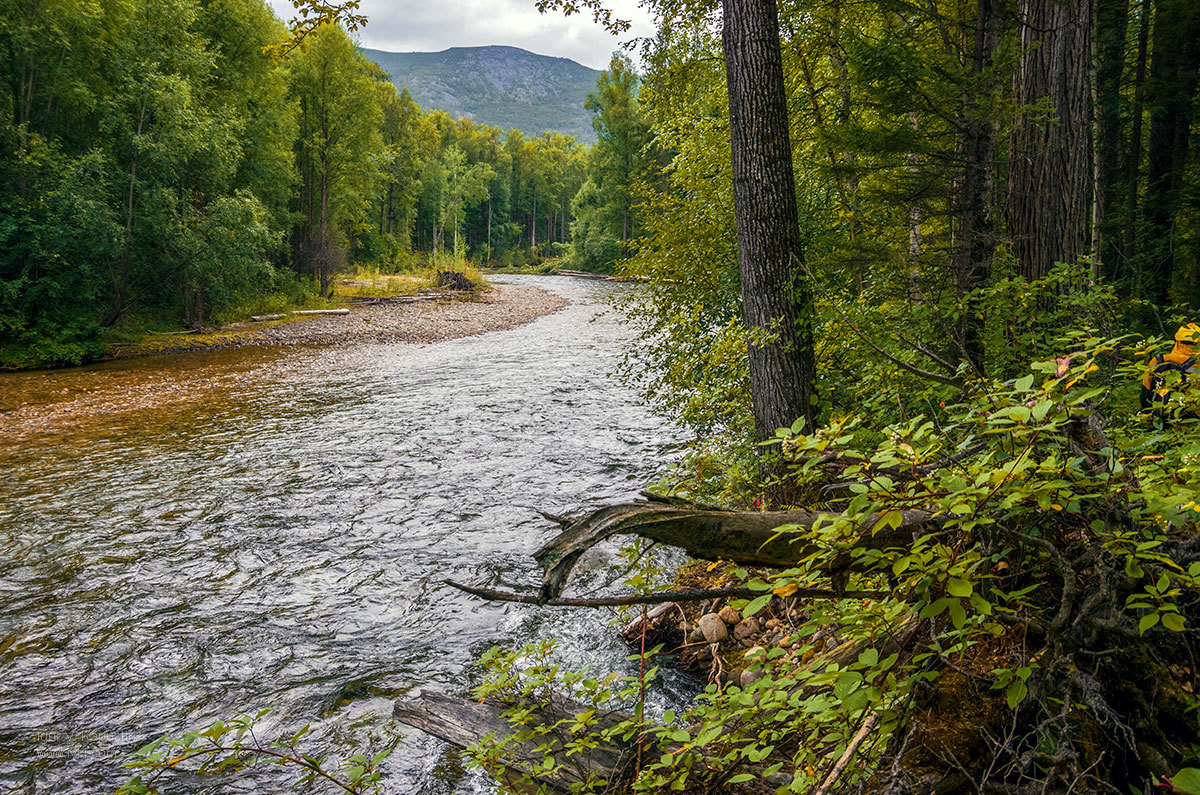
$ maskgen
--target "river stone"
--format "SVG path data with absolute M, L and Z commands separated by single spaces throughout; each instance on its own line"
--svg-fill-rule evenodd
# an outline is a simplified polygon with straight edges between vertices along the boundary
M 689 633 L 688 638 L 689 642 L 698 643 L 705 640 L 704 634 L 700 628 L 696 627 Z
M 736 624 L 733 628 L 733 634 L 736 639 L 740 641 L 744 641 L 758 633 L 759 627 L 757 620 L 751 617 Z
M 724 623 L 730 626 L 737 624 L 741 619 L 741 615 L 739 611 L 729 606 L 724 606 L 718 614 Z
M 719 615 L 714 613 L 707 613 L 700 617 L 698 625 L 706 641 L 710 643 L 718 643 L 728 638 L 728 631 L 725 624 L 721 619 Z
M 763 676 L 761 671 L 747 669 L 742 671 L 740 677 L 739 684 L 743 689 L 748 687 Z

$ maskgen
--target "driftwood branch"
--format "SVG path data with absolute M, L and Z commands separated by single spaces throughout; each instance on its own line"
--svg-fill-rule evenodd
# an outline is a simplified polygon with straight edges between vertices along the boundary
M 746 588 L 723 588 L 689 589 L 603 598 L 577 598 L 559 597 L 543 601 L 539 595 L 518 593 L 466 585 L 447 579 L 445 583 L 457 589 L 490 601 L 497 601 L 555 606 L 588 607 L 596 608 L 601 607 L 657 604 L 720 599 L 754 598 L 762 595 L 765 591 Z M 789 596 L 814 599 L 879 599 L 893 596 L 893 592 L 873 591 L 839 591 L 831 589 L 809 588 L 791 592 Z
M 818 788 L 814 791 L 813 795 L 828 795 L 834 785 L 849 764 L 857 750 L 880 719 L 878 713 L 872 713 L 860 728 L 830 772 Z
M 569 526 L 534 554 L 545 570 L 540 603 L 560 597 L 573 567 L 582 554 L 600 542 L 615 535 L 630 534 L 683 549 L 696 559 L 725 560 L 758 566 L 781 567 L 793 565 L 812 553 L 815 548 L 811 543 L 798 543 L 798 534 L 777 532 L 781 526 L 792 525 L 809 528 L 821 520 L 832 520 L 833 514 L 803 510 L 760 512 L 689 508 L 643 502 L 634 502 L 605 507 L 583 517 Z M 940 523 L 928 511 L 902 511 L 900 526 L 875 529 L 879 516 L 868 516 L 859 527 L 860 546 L 868 548 L 908 547 L 915 534 L 938 527 Z

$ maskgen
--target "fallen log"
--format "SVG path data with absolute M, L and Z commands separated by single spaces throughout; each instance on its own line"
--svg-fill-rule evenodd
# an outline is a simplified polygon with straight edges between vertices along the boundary
M 251 320 L 259 322 L 276 320 L 285 318 L 287 313 L 277 313 L 275 314 L 271 314 L 251 316 Z
M 563 792 L 578 791 L 581 783 L 591 781 L 628 782 L 636 772 L 638 741 L 636 736 L 615 733 L 612 739 L 600 739 L 601 734 L 625 721 L 633 723 L 634 713 L 615 709 L 597 712 L 593 721 L 576 735 L 571 730 L 578 717 L 592 711 L 587 705 L 554 695 L 549 702 L 536 705 L 530 715 L 530 723 L 550 730 L 523 742 L 516 741 L 503 755 L 507 769 L 526 775 L 544 791 Z M 513 736 L 519 731 L 502 716 L 507 706 L 491 700 L 479 702 L 432 692 L 420 693 L 394 703 L 393 718 L 462 749 L 490 735 L 497 739 Z M 666 748 L 692 757 L 697 768 L 707 768 L 716 761 L 695 749 L 686 749 L 678 743 L 670 743 Z M 764 778 L 772 791 L 790 781 L 791 775 L 774 773 Z M 740 769 L 761 777 L 765 772 L 762 764 L 747 765 L 725 770 L 721 776 L 726 777 Z M 589 740 L 569 754 L 560 752 L 571 742 L 585 737 Z M 757 784 L 753 789 L 725 788 L 721 792 L 759 792 Z M 648 720 L 644 725 L 647 734 L 660 725 Z M 550 768 L 542 766 L 546 757 L 553 757 L 557 764 Z M 643 750 L 655 749 L 654 741 L 646 739 Z
M 833 514 L 803 510 L 759 512 L 680 507 L 653 502 L 631 502 L 601 508 L 577 520 L 543 546 L 534 556 L 545 571 L 541 591 L 541 604 L 559 597 L 576 562 L 583 553 L 613 535 L 630 534 L 683 549 L 696 558 L 711 560 L 730 560 L 738 563 L 771 567 L 792 566 L 815 551 L 812 544 L 798 543 L 796 534 L 776 532 L 784 524 L 810 528 L 819 521 L 833 519 Z M 878 549 L 909 546 L 915 535 L 937 528 L 941 522 L 926 511 L 902 511 L 899 525 L 877 528 L 879 516 L 868 516 L 858 527 L 859 546 Z
M 303 315 L 344 315 L 349 314 L 350 309 L 342 308 L 338 308 L 336 309 L 299 310 L 295 310 L 294 314 Z
M 636 744 L 631 740 L 622 744 L 614 742 L 601 743 L 568 756 L 557 752 L 574 739 L 569 729 L 576 716 L 588 711 L 591 707 L 555 696 L 549 704 L 538 705 L 533 714 L 535 724 L 554 728 L 547 734 L 516 745 L 505 756 L 506 765 L 555 790 L 570 791 L 572 786 L 597 779 L 612 781 L 625 773 L 636 754 Z M 399 700 L 394 705 L 393 716 L 399 721 L 461 748 L 477 742 L 488 735 L 501 739 L 518 731 L 503 716 L 506 706 L 492 701 L 478 702 L 430 692 Z M 585 731 L 602 731 L 632 717 L 630 713 L 615 710 L 597 714 L 595 723 Z M 543 767 L 543 760 L 552 755 L 559 764 L 550 769 Z

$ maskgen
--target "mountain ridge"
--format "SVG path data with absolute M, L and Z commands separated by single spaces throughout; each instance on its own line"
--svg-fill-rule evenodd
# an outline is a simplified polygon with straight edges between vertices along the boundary
M 584 108 L 587 92 L 594 90 L 600 72 L 567 58 L 543 55 L 507 45 L 487 45 L 476 47 L 453 47 L 437 52 L 393 52 L 369 48 L 360 48 L 364 55 L 379 65 L 398 89 L 406 87 L 423 110 L 443 109 L 455 118 L 469 117 L 480 123 L 505 129 L 516 128 L 531 137 L 546 131 L 556 131 L 575 136 L 582 144 L 593 144 L 596 138 L 592 123 L 593 114 Z

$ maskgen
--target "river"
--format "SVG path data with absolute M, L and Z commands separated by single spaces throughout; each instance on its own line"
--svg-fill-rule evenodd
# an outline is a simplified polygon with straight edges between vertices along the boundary
M 571 307 L 516 329 L 431 345 L 365 345 L 346 348 L 252 348 L 118 362 L 56 372 L 0 375 L 0 411 L 22 403 L 85 406 L 84 416 L 49 417 L 38 431 L 0 433 L 0 790 L 96 795 L 121 782 L 120 757 L 153 737 L 269 706 L 265 733 L 313 724 L 318 746 L 351 749 L 400 739 L 384 768 L 386 793 L 483 793 L 493 788 L 479 773 L 465 773 L 443 744 L 391 721 L 391 699 L 417 686 L 465 694 L 478 675 L 473 661 L 492 644 L 515 645 L 547 634 L 561 638 L 564 663 L 630 671 L 608 612 L 483 603 L 441 584 L 444 578 L 515 589 L 533 588 L 539 573 L 529 554 L 554 531 L 536 510 L 567 513 L 632 496 L 672 457 L 681 437 L 628 387 L 612 377 L 629 332 L 605 306 L 611 284 L 547 277 L 509 277 L 569 297 Z M 273 768 L 232 783 L 209 779 L 176 782 L 164 792 L 285 791 L 291 774 Z M 612 544 L 584 557 L 574 591 L 611 588 Z M 691 686 L 667 678 L 654 697 L 674 702 Z

